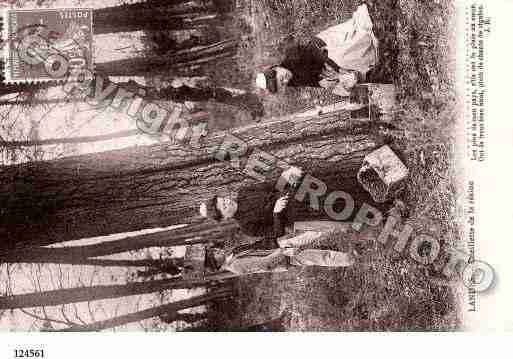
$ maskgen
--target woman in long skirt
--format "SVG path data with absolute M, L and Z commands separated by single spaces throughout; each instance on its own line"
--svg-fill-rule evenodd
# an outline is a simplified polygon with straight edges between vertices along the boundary
M 351 88 L 358 82 L 364 81 L 367 73 L 375 66 L 378 60 L 378 42 L 372 30 L 373 25 L 367 7 L 364 3 L 356 9 L 351 19 L 341 24 L 329 28 L 319 33 L 305 46 L 297 45 L 287 51 L 286 58 L 281 64 L 272 67 L 261 73 L 257 74 L 256 83 L 258 88 L 265 89 L 274 93 L 282 90 L 287 86 L 306 86 L 330 88 L 335 93 L 341 96 L 348 96 Z

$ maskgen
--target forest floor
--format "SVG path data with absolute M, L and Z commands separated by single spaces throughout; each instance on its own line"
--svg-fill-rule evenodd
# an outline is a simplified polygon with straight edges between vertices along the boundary
M 454 89 L 454 27 L 450 2 L 442 1 L 425 2 L 410 0 L 372 0 L 367 2 L 375 26 L 374 31 L 380 42 L 380 63 L 370 78 L 372 82 L 393 83 L 397 86 L 399 108 L 392 121 L 404 134 L 397 145 L 404 151 L 411 175 L 405 194 L 410 213 L 407 222 L 419 233 L 428 234 L 440 240 L 443 248 L 457 246 L 460 237 L 455 203 L 453 130 L 457 116 Z M 246 327 L 281 317 L 284 330 L 339 330 L 348 331 L 457 330 L 459 323 L 458 299 L 450 283 L 445 285 L 441 275 L 431 266 L 425 267 L 416 263 L 406 254 L 398 254 L 376 241 L 378 228 L 351 238 L 361 244 L 360 257 L 356 265 L 341 269 L 303 268 L 284 273 L 253 275 L 239 280 L 235 306 L 223 306 L 227 328 Z M 360 2 L 333 0 L 314 1 L 302 0 L 242 0 L 244 27 L 247 32 L 239 52 L 239 71 L 245 74 L 240 81 L 253 81 L 255 70 L 278 62 L 288 41 L 303 41 L 313 34 L 349 18 Z M 267 117 L 281 115 L 337 101 L 335 97 L 321 89 L 288 89 L 284 95 L 262 97 Z
M 395 84 L 398 92 L 398 108 L 391 122 L 403 133 L 395 143 L 405 155 L 405 160 L 411 174 L 405 193 L 409 216 L 406 221 L 415 228 L 416 233 L 429 235 L 440 240 L 443 248 L 457 246 L 460 238 L 454 181 L 454 130 L 457 117 L 454 87 L 455 78 L 453 5 L 451 1 L 369 0 L 367 4 L 374 23 L 374 31 L 380 43 L 380 61 L 369 81 Z M 399 254 L 375 241 L 379 228 L 343 240 L 359 241 L 360 257 L 353 267 L 338 269 L 305 268 L 277 274 L 264 274 L 245 277 L 237 281 L 238 292 L 233 301 L 220 306 L 219 327 L 230 328 L 246 327 L 281 317 L 283 330 L 331 330 L 358 331 L 381 330 L 457 330 L 460 322 L 457 296 L 451 285 L 431 266 L 426 267 L 416 263 L 406 254 Z M 213 69 L 211 76 L 216 85 L 241 88 L 254 91 L 253 84 L 256 72 L 265 67 L 279 62 L 286 46 L 292 41 L 305 41 L 318 32 L 348 19 L 361 1 L 355 0 L 237 0 L 237 17 L 224 36 L 236 33 L 241 42 L 235 59 Z M 261 96 L 266 120 L 341 100 L 323 89 L 305 88 L 288 88 L 285 94 Z M 214 128 L 223 129 L 247 124 L 254 119 L 243 111 L 206 104 L 215 115 Z

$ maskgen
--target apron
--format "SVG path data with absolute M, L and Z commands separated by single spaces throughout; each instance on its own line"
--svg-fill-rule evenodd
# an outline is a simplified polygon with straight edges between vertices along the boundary
M 365 4 L 358 7 L 351 19 L 341 24 L 333 26 L 315 35 L 327 44 L 328 56 L 343 69 L 356 71 L 365 74 L 376 65 L 378 58 L 378 42 L 372 31 L 373 24 L 369 15 L 367 6 Z
M 312 266 L 335 267 L 345 267 L 353 265 L 355 261 L 352 254 L 338 251 L 316 249 L 314 248 L 300 248 L 303 247 L 314 247 L 319 244 L 331 234 L 338 233 L 346 233 L 350 230 L 352 223 L 348 223 L 328 221 L 306 221 L 306 222 L 294 222 L 294 232 L 287 236 L 284 236 L 278 240 L 280 248 L 274 249 L 261 250 L 249 249 L 229 256 L 221 268 L 239 275 L 270 272 L 278 272 L 287 271 L 291 266 Z
M 294 228 L 292 233 L 279 239 L 278 243 L 281 248 L 287 248 L 291 247 L 295 248 L 306 247 L 314 247 L 319 245 L 324 242 L 327 238 L 336 233 L 341 234 L 348 233 L 351 229 L 352 223 L 346 222 L 324 221 L 303 221 L 294 223 Z

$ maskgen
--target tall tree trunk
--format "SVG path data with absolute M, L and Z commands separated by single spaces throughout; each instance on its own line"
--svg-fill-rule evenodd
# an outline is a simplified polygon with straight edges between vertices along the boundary
M 117 327 L 131 323 L 137 322 L 151 318 L 156 317 L 173 312 L 177 312 L 184 309 L 192 308 L 206 304 L 214 300 L 228 297 L 230 293 L 224 290 L 220 290 L 200 296 L 175 302 L 128 314 L 102 321 L 100 321 L 85 325 L 72 327 L 66 329 L 61 331 L 79 332 L 77 331 L 97 331 Z
M 185 223 L 191 218 L 197 217 L 199 204 L 212 196 L 217 191 L 235 191 L 261 182 L 244 173 L 245 157 L 254 149 L 263 150 L 293 165 L 302 165 L 307 172 L 327 180 L 331 190 L 342 189 L 352 194 L 357 205 L 363 201 L 372 201 L 356 182 L 356 175 L 364 156 L 382 143 L 375 123 L 351 119 L 348 111 L 341 111 L 327 115 L 306 117 L 291 116 L 278 121 L 247 126 L 227 132 L 218 132 L 204 138 L 198 148 L 189 147 L 186 142 L 182 145 L 169 143 L 143 147 L 138 147 L 42 162 L 0 168 L 0 234 L 3 248 L 14 248 L 29 244 L 42 245 L 110 234 Z M 215 156 L 222 143 L 233 135 L 246 143 L 248 148 L 240 148 L 241 162 L 218 161 Z M 274 165 L 266 180 L 273 182 L 283 170 Z
M 32 93 L 38 90 L 45 89 L 59 85 L 57 82 L 53 81 L 34 83 L 27 83 L 5 84 L 0 81 L 0 96 L 8 95 L 18 93 L 24 93 L 28 92 Z
M 43 99 L 37 99 L 31 98 L 33 99 L 21 100 L 12 100 L 0 101 L 0 106 L 7 106 L 18 105 L 25 106 L 44 105 L 57 104 L 74 103 L 83 102 L 83 99 L 71 98 L 65 98 Z
M 217 102 L 239 107 L 244 110 L 250 111 L 256 116 L 263 116 L 263 106 L 260 100 L 256 94 L 219 87 L 192 87 L 184 85 L 177 87 L 170 86 L 157 90 L 148 86 L 143 86 L 132 80 L 125 82 L 113 82 L 106 76 L 102 76 L 104 89 L 111 84 L 125 89 L 137 94 L 140 89 L 145 91 L 144 99 L 148 101 L 170 100 L 176 102 L 180 102 L 191 101 L 196 102 L 213 100 Z M 91 136 L 87 136 L 65 139 L 48 139 L 35 142 L 31 141 L 16 141 L 4 142 L 3 145 L 12 146 L 53 145 L 57 144 L 93 142 L 117 138 L 132 136 L 141 133 L 136 130 L 128 130 L 105 135 Z M 65 98 L 18 100 L 10 100 L 0 101 L 0 106 L 13 105 L 46 105 L 62 103 L 78 103 L 83 102 L 89 97 L 77 97 L 69 96 Z M 115 90 L 104 99 L 105 103 L 112 100 L 116 94 Z M 93 79 L 90 86 L 93 96 L 96 83 Z M 35 91 L 40 90 L 36 85 L 33 89 L 25 88 L 25 91 Z
M 0 310 L 10 309 L 40 307 L 61 305 L 65 304 L 117 298 L 121 297 L 151 293 L 174 289 L 187 289 L 203 287 L 211 285 L 217 281 L 224 280 L 223 276 L 212 275 L 203 280 L 190 280 L 172 279 L 154 280 L 143 282 L 128 283 L 121 285 L 102 285 L 87 287 L 68 288 L 49 291 L 31 293 L 0 297 Z
M 51 262 L 59 263 L 59 261 L 76 262 L 83 260 L 87 260 L 92 257 L 100 257 L 129 251 L 133 251 L 151 247 L 168 247 L 222 241 L 232 231 L 237 228 L 233 223 L 227 222 L 220 224 L 207 222 L 207 223 L 189 226 L 179 229 L 175 229 L 135 236 L 94 244 L 68 247 L 48 248 L 37 247 L 25 248 L 21 250 L 4 251 L 0 253 L 0 262 L 12 263 L 21 262 L 36 262 L 40 260 Z
M 96 64 L 96 71 L 109 76 L 142 76 L 153 73 L 158 73 L 164 70 L 182 69 L 188 67 L 218 60 L 223 57 L 233 55 L 237 46 L 237 40 L 231 39 L 205 46 L 179 51 L 169 55 L 154 55 L 136 58 L 131 58 Z
M 147 267 L 156 269 L 157 273 L 161 273 L 161 268 L 166 268 L 172 265 L 177 266 L 183 266 L 183 259 L 167 259 L 163 260 L 157 259 L 129 260 L 124 260 L 106 259 L 74 257 L 62 256 L 53 254 L 45 256 L 46 255 L 34 255 L 37 251 L 31 253 L 29 249 L 25 255 L 3 257 L 0 261 L 2 263 L 31 263 L 58 264 L 81 265 L 86 265 L 104 267 Z
M 242 109 L 250 111 L 254 116 L 264 116 L 264 108 L 262 103 L 256 94 L 250 93 L 237 93 L 225 88 L 215 87 L 191 87 L 183 85 L 179 87 L 171 87 L 164 88 L 159 91 L 159 97 L 162 99 L 171 100 L 176 102 L 193 101 L 204 101 L 213 100 L 217 102 L 239 107 Z
M 120 131 L 104 135 L 88 136 L 81 136 L 66 138 L 42 139 L 38 140 L 18 141 L 4 141 L 1 146 L 23 147 L 38 146 L 49 145 L 72 144 L 77 144 L 110 140 L 120 138 L 128 137 L 136 135 L 141 134 L 140 130 L 135 129 L 133 130 L 128 130 Z
M 104 76 L 103 85 L 105 87 L 112 83 L 134 93 L 139 93 L 139 90 L 144 90 L 145 95 L 144 99 L 148 101 L 170 100 L 170 101 L 182 103 L 186 101 L 198 102 L 211 100 L 228 105 L 240 107 L 241 109 L 250 111 L 257 116 L 263 116 L 264 112 L 263 104 L 256 94 L 247 92 L 243 90 L 220 87 L 214 87 L 202 86 L 194 87 L 183 85 L 176 87 L 170 86 L 161 88 L 160 90 L 147 86 L 143 86 L 131 80 L 126 82 L 120 82 L 114 83 Z M 114 98 L 116 91 L 106 97 L 106 101 Z M 191 114 L 192 119 L 201 115 L 199 114 Z M 90 88 L 94 89 L 95 84 L 93 80 Z
M 131 4 L 127 4 L 111 7 L 95 9 L 93 13 L 93 29 L 95 34 L 99 34 L 121 32 L 128 32 L 142 30 L 181 30 L 195 28 L 201 25 L 212 25 L 216 24 L 216 7 L 212 4 L 198 4 L 185 0 L 176 0 L 171 2 L 157 1 L 149 1 L 141 3 Z M 221 2 L 233 2 L 233 0 L 224 0 Z

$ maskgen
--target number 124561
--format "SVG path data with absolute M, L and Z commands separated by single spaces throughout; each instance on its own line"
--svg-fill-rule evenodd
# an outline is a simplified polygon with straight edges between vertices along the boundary
M 44 358 L 44 350 L 42 349 L 37 349 L 39 350 L 33 349 L 15 349 L 14 352 L 14 358 Z

